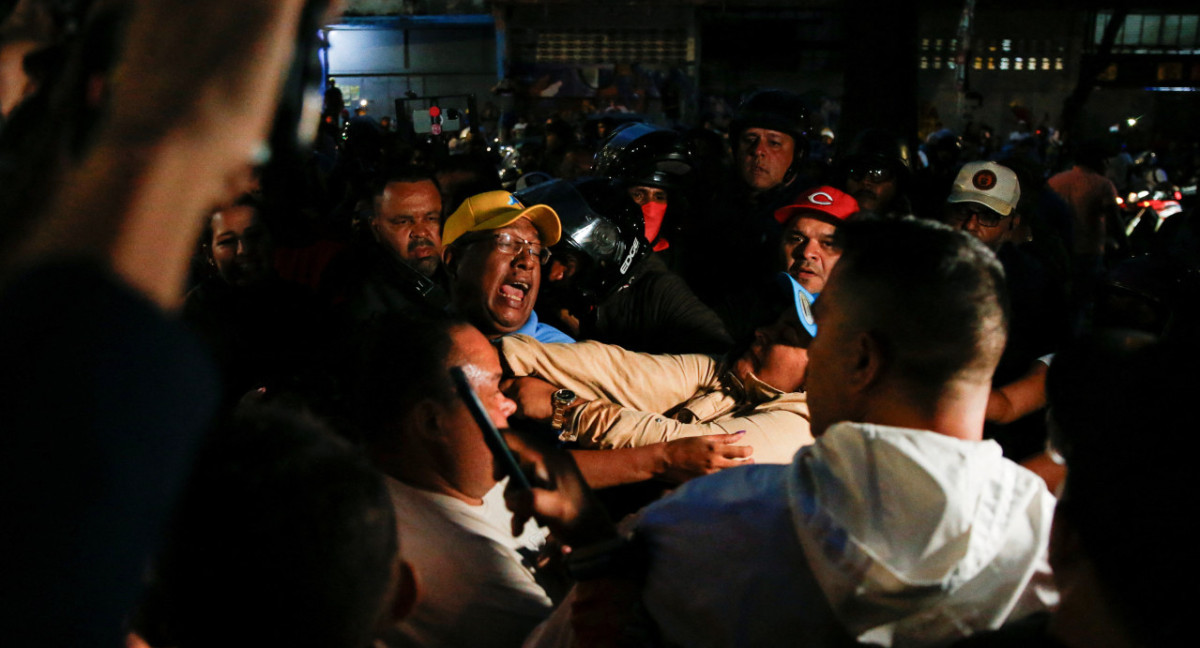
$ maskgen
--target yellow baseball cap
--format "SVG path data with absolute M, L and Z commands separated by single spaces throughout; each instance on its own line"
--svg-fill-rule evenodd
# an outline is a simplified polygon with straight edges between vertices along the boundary
M 540 204 L 526 207 L 512 194 L 506 191 L 491 191 L 472 196 L 466 199 L 458 209 L 448 217 L 443 227 L 442 244 L 448 246 L 461 236 L 470 232 L 494 230 L 511 224 L 523 216 L 530 220 L 539 232 L 539 238 L 544 246 L 550 247 L 559 241 L 561 234 L 561 225 L 557 213 L 547 205 Z

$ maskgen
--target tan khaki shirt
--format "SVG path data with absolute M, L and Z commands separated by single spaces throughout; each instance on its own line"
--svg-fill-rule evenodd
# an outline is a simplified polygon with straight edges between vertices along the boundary
M 501 338 L 501 352 L 514 376 L 536 376 L 575 392 L 579 398 L 590 401 L 572 410 L 570 424 L 583 447 L 604 449 L 642 446 L 685 437 L 746 431 L 741 444 L 753 446 L 755 463 L 789 463 L 798 448 L 813 443 L 806 400 L 804 393 L 783 393 L 758 405 L 738 400 L 721 387 L 719 362 L 707 355 L 655 355 L 628 351 L 620 347 L 591 341 L 568 344 L 544 344 L 522 334 Z

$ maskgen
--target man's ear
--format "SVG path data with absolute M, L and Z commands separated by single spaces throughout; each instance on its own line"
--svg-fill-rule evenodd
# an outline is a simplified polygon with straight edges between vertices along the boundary
M 1014 210 L 1012 217 L 1010 219 L 1010 225 L 1007 231 L 1003 233 L 1001 240 L 1016 244 L 1022 242 L 1020 239 L 1021 215 Z
M 425 398 L 411 405 L 411 414 L 415 429 L 421 440 L 433 439 L 440 441 L 442 438 L 440 422 L 445 413 L 442 407 L 431 398 Z
M 395 621 L 403 619 L 410 613 L 419 599 L 421 590 L 419 578 L 411 564 L 406 561 L 400 561 L 399 576 L 396 586 L 396 590 L 390 612 Z
M 880 380 L 887 362 L 887 352 L 885 343 L 875 332 L 865 331 L 857 335 L 852 345 L 853 354 L 850 359 L 850 364 L 848 373 L 849 387 L 855 391 L 863 391 L 869 388 Z
M 378 216 L 380 213 L 381 201 L 381 197 L 376 196 L 371 203 L 371 210 L 362 224 L 368 229 L 373 239 L 377 242 L 382 242 L 377 227 Z

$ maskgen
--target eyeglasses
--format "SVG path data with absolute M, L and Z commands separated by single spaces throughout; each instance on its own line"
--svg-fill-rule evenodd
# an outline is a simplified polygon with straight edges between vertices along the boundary
M 552 253 L 538 241 L 532 241 L 521 239 L 508 232 L 501 232 L 490 235 L 495 241 L 495 248 L 506 255 L 517 256 L 524 252 L 537 259 L 542 266 L 547 263 Z M 469 244 L 488 239 L 488 236 L 466 242 Z
M 848 173 L 848 177 L 858 182 L 862 182 L 867 180 L 873 183 L 878 184 L 889 182 L 893 180 L 895 176 L 893 170 L 887 167 L 870 167 L 866 168 L 858 167 L 851 167 Z
M 1006 217 L 990 209 L 974 203 L 956 203 L 949 208 L 947 215 L 950 221 L 957 223 L 964 223 L 974 217 L 981 226 L 990 228 L 998 226 Z

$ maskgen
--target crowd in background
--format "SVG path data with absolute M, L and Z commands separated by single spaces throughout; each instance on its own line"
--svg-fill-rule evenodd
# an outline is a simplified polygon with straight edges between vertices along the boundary
M 334 81 L 315 79 L 306 66 L 324 3 L 217 1 L 184 8 L 132 0 L 8 5 L 0 18 L 0 424 L 5 524 L 3 636 L 20 644 L 169 646 L 714 645 L 1169 645 L 1182 640 L 1185 600 L 1168 583 L 1191 580 L 1170 550 L 1189 467 L 1176 442 L 1186 430 L 1200 295 L 1200 241 L 1193 216 L 1200 147 L 1173 142 L 1158 155 L 1125 151 L 1118 136 L 1021 128 L 1000 146 L 988 127 L 935 131 L 923 141 L 875 127 L 838 138 L 798 93 L 769 87 L 746 91 L 728 120 L 672 129 L 622 114 L 464 115 L 462 132 L 419 135 L 407 118 L 348 111 Z M 319 124 L 300 108 L 315 84 L 326 87 Z

